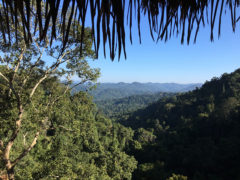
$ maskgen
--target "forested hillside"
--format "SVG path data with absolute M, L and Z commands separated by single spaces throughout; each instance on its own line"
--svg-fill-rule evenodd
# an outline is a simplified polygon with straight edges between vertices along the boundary
M 209 179 L 223 180 L 240 178 L 240 130 L 240 69 L 230 74 L 223 74 L 221 78 L 215 78 L 205 83 L 202 87 L 189 92 L 177 94 L 171 93 L 159 93 L 154 95 L 136 96 L 110 101 L 102 101 L 106 111 L 112 119 L 106 118 L 96 107 L 90 95 L 85 92 L 72 93 L 66 90 L 66 85 L 62 84 L 56 76 L 48 77 L 35 92 L 39 95 L 31 99 L 31 104 L 26 105 L 23 123 L 11 152 L 11 159 L 21 156 L 20 152 L 24 151 L 33 137 L 37 127 L 41 127 L 41 133 L 38 138 L 38 142 L 29 154 L 20 161 L 14 169 L 16 179 L 106 179 L 165 180 L 175 179 L 180 180 L 202 180 Z M 0 85 L 0 108 L 5 111 L 0 111 L 0 137 L 7 137 L 17 114 L 16 108 L 17 102 L 9 99 L 7 86 Z M 1 158 L 0 165 L 3 174 L 5 162 Z M 144 108 L 146 104 L 158 99 L 159 100 Z M 137 107 L 144 107 L 141 109 L 134 111 Z M 0 154 L 4 153 L 0 149 Z
M 239 167 L 240 156 L 240 68 L 231 74 L 224 74 L 219 78 L 213 78 L 210 82 L 206 82 L 201 88 L 187 93 L 166 99 L 162 99 L 142 110 L 135 111 L 127 120 L 122 119 L 121 123 L 135 130 L 135 139 L 142 145 L 138 150 L 132 150 L 130 154 L 134 155 L 138 163 L 138 169 L 134 171 L 133 179 L 166 179 L 170 174 L 175 173 L 185 175 L 191 180 L 203 180 L 207 179 L 214 180 L 240 179 L 240 165 Z
M 117 99 L 135 95 L 143 95 L 152 94 L 160 92 L 171 92 L 169 93 L 186 92 L 192 90 L 193 90 L 197 87 L 201 87 L 202 84 L 197 83 L 195 84 L 186 84 L 166 83 L 141 83 L 137 82 L 131 83 L 124 83 L 120 82 L 122 83 L 102 83 L 98 84 L 96 88 L 88 92 L 94 97 L 94 101 Z M 80 86 L 75 88 L 73 92 L 77 92 L 80 90 L 85 90 L 87 86 Z
M 99 111 L 105 115 L 113 120 L 121 120 L 124 115 L 125 119 L 130 113 L 135 111 L 146 107 L 152 103 L 153 103 L 159 100 L 160 99 L 173 96 L 177 94 L 173 93 L 159 92 L 160 93 L 151 94 L 135 95 L 127 97 L 116 99 L 105 100 L 99 101 L 95 101 Z
M 136 96 L 120 99 L 120 105 L 114 104 L 118 101 L 110 101 L 109 107 L 114 106 L 110 109 L 113 119 L 106 118 L 96 107 L 88 93 L 82 92 L 72 94 L 65 91 L 65 85 L 61 84 L 57 77 L 50 77 L 36 89 L 38 96 L 31 100 L 34 105 L 28 105 L 24 118 L 24 122 L 11 152 L 12 158 L 18 157 L 20 152 L 25 149 L 29 140 L 33 138 L 36 127 L 41 126 L 43 130 L 39 137 L 37 144 L 29 154 L 19 162 L 15 169 L 15 179 L 62 179 L 66 178 L 77 179 L 105 179 L 167 180 L 175 179 L 180 180 L 202 180 L 209 179 L 223 180 L 240 178 L 240 130 L 240 69 L 230 74 L 223 74 L 221 78 L 215 78 L 204 84 L 201 88 L 185 93 L 178 94 L 164 93 L 158 93 L 159 100 L 144 108 L 131 113 L 130 105 L 142 106 L 156 98 L 156 94 L 147 96 Z M 4 86 L 0 86 L 1 93 L 0 100 L 0 107 L 5 110 L 0 112 L 0 133 L 1 137 L 8 137 L 8 131 L 11 127 L 10 120 L 17 115 L 15 102 L 7 101 L 8 89 Z M 4 170 L 4 161 L 0 160 L 0 168 Z M 117 123 L 112 121 L 117 114 Z M 53 103 L 47 110 L 48 103 Z M 48 119 L 42 119 L 46 116 L 46 112 Z M 38 111 L 34 108 L 38 105 Z M 128 115 L 125 116 L 125 109 Z

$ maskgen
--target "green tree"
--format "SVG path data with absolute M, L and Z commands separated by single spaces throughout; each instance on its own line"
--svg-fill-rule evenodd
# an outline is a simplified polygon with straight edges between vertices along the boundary
M 188 178 L 187 177 L 182 175 L 172 174 L 173 175 L 166 180 L 187 180 Z
M 48 120 L 40 124 L 44 127 L 45 131 L 39 135 L 38 142 L 32 150 L 14 167 L 16 179 L 86 179 L 131 179 L 132 173 L 136 167 L 136 161 L 133 156 L 129 156 L 124 152 L 128 145 L 132 141 L 133 133 L 131 129 L 123 127 L 122 125 L 114 123 L 110 120 L 97 113 L 97 109 L 88 94 L 84 92 L 80 92 L 72 95 L 69 91 L 62 95 L 66 88 L 55 76 L 47 79 L 39 85 L 37 92 L 43 102 L 52 97 L 62 97 L 55 101 L 54 106 L 49 106 L 48 111 Z M 34 126 L 33 120 L 29 118 L 24 121 L 20 132 L 11 151 L 11 156 L 14 158 L 25 148 L 27 143 L 34 131 L 30 126 Z M 25 111 L 25 116 L 33 118 L 37 115 L 34 111 Z M 43 115 L 38 116 L 43 118 Z M 26 143 L 23 142 L 25 138 Z
M 14 168 L 31 150 L 35 146 L 40 135 L 45 133 L 51 112 L 49 111 L 56 101 L 73 88 L 71 85 L 71 77 L 75 75 L 79 77 L 79 81 L 75 86 L 89 82 L 94 82 L 99 75 L 99 70 L 90 68 L 87 62 L 87 58 L 94 58 L 94 52 L 92 48 L 91 30 L 89 28 L 85 29 L 84 39 L 82 37 L 82 28 L 78 25 L 72 27 L 69 33 L 69 39 L 67 44 L 63 45 L 61 37 L 64 35 L 61 32 L 57 33 L 54 42 L 49 38 L 47 38 L 45 42 L 41 42 L 37 36 L 33 37 L 32 43 L 27 45 L 24 40 L 25 35 L 25 31 L 23 26 L 17 29 L 13 26 L 8 27 L 12 33 L 8 36 L 12 41 L 11 45 L 5 44 L 2 36 L 0 45 L 1 55 L 0 79 L 1 89 L 1 118 L 0 141 L 3 163 L 10 179 L 14 179 Z M 48 92 L 40 91 L 41 84 L 51 81 L 55 76 L 67 79 L 65 90 L 61 89 L 61 95 L 54 95 L 54 90 Z M 11 151 L 19 136 L 23 136 L 24 148 L 20 149 L 17 156 L 12 156 Z M 46 38 L 51 36 L 51 32 L 46 32 Z M 30 27 L 32 32 L 37 29 Z M 82 47 L 82 53 L 79 52 Z M 46 97 L 44 93 L 49 94 Z M 15 30 L 17 36 L 14 35 Z M 25 132 L 21 132 L 24 128 Z M 15 41 L 17 37 L 18 42 Z M 51 47 L 48 45 L 52 43 Z

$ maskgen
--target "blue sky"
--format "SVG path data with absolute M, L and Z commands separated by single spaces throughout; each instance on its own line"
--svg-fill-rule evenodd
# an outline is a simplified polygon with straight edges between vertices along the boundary
M 145 17 L 141 20 L 142 42 L 140 45 L 137 32 L 136 23 L 133 29 L 133 44 L 131 44 L 128 35 L 126 43 L 127 59 L 122 56 L 119 62 L 117 56 L 113 63 L 109 57 L 109 53 L 105 59 L 101 48 L 99 52 L 99 57 L 96 61 L 89 60 L 91 67 L 101 68 L 101 76 L 98 82 L 158 82 L 162 83 L 164 82 L 187 83 L 203 83 L 207 80 L 211 80 L 212 77 L 217 77 L 226 72 L 231 72 L 240 67 L 240 31 L 239 27 L 236 30 L 236 34 L 233 33 L 229 16 L 227 15 L 223 17 L 221 38 L 219 40 L 216 32 L 214 42 L 210 42 L 210 27 L 201 28 L 197 39 L 197 43 L 193 45 L 193 40 L 188 46 L 187 44 L 181 45 L 180 41 L 180 37 L 171 39 L 165 43 L 160 41 L 156 44 L 152 39 L 149 32 L 148 24 Z M 126 27 L 126 34 L 129 34 L 128 27 Z

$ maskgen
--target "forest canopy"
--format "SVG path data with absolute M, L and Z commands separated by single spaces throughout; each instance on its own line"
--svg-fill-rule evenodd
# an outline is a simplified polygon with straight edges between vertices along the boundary
M 225 180 L 230 178 L 235 179 L 240 179 L 240 132 L 240 69 L 231 74 L 223 74 L 221 78 L 215 78 L 193 91 L 181 94 L 171 94 L 161 93 L 157 95 L 145 97 L 135 96 L 115 101 L 99 102 L 98 109 L 87 92 L 76 92 L 70 91 L 76 86 L 88 83 L 94 84 L 99 76 L 99 70 L 89 67 L 88 60 L 96 58 L 101 41 L 105 47 L 108 43 L 111 58 L 114 59 L 116 51 L 120 57 L 122 50 L 126 57 L 125 42 L 125 19 L 130 27 L 130 41 L 132 41 L 131 31 L 135 13 L 138 24 L 139 37 L 141 42 L 140 24 L 142 16 L 148 16 L 150 32 L 154 40 L 168 40 L 173 35 L 180 35 L 182 42 L 196 40 L 200 27 L 210 24 L 210 39 L 213 40 L 214 30 L 218 28 L 218 37 L 221 33 L 221 20 L 225 11 L 230 12 L 230 19 L 234 33 L 239 18 L 237 13 L 240 5 L 239 1 L 210 0 L 206 1 L 168 0 L 117 0 L 31 0 L 1 0 L 0 6 L 0 180 L 4 174 L 9 180 L 20 179 L 114 179 L 118 180 L 127 179 L 150 179 L 185 180 L 189 178 L 194 180 L 211 179 Z M 89 10 L 92 25 L 92 29 L 84 27 Z M 80 81 L 74 85 L 70 79 L 76 74 Z M 105 117 L 103 113 L 107 114 L 111 119 Z M 61 81 L 63 77 L 67 80 Z

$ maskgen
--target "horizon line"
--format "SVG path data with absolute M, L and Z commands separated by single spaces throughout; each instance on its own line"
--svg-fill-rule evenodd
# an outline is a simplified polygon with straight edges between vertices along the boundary
M 178 84 L 182 85 L 193 84 L 203 84 L 207 81 L 203 82 L 191 82 L 187 83 L 173 82 L 141 82 L 137 81 L 127 82 L 121 81 L 115 82 L 106 81 L 102 82 L 96 82 L 96 84 L 101 83 L 99 84 L 103 83 L 108 84 L 106 83 L 113 84 L 118 84 L 122 83 L 129 84 L 137 83 L 142 84 Z M 73 82 L 79 82 L 76 80 L 74 81 L 73 79 Z

